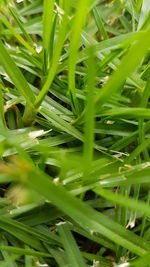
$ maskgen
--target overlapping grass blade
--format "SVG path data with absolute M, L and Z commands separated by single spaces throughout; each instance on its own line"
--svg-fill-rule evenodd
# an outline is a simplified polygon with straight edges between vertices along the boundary
M 149 26 L 148 30 L 142 33 L 138 40 L 137 40 L 132 44 L 127 53 L 123 58 L 116 72 L 113 73 L 108 81 L 99 93 L 96 98 L 96 102 L 97 108 L 98 110 L 104 102 L 105 102 L 108 97 L 109 99 L 109 94 L 113 93 L 122 88 L 123 85 L 128 76 L 132 73 L 141 61 L 145 55 L 150 45 L 150 37 L 149 39 L 150 32 L 150 28 Z M 133 59 L 131 62 L 131 58 Z
M 26 183 L 32 188 L 49 200 L 62 211 L 83 227 L 85 228 L 101 234 L 111 240 L 124 247 L 138 255 L 143 256 L 150 248 L 149 244 L 133 233 L 126 230 L 120 225 L 116 223 L 112 220 L 107 218 L 106 216 L 101 213 L 96 211 L 80 200 L 74 197 L 63 188 L 64 187 L 57 186 L 50 180 L 48 176 L 40 171 L 35 170 L 31 165 L 30 170 L 27 174 L 26 172 L 27 178 Z M 36 184 L 34 178 L 36 176 Z
M 17 40 L 25 47 L 26 47 L 26 48 L 31 54 L 36 55 L 36 52 L 34 48 L 22 38 L 20 34 L 18 34 L 16 30 L 8 21 L 1 13 L 0 18 L 0 20 L 10 31 L 13 36 L 16 37 Z
M 116 193 L 112 192 L 109 190 L 104 189 L 96 187 L 94 190 L 96 193 L 118 205 L 129 208 L 135 211 L 137 211 L 148 216 L 149 218 L 150 214 L 149 204 L 143 202 L 139 200 L 133 199 L 135 198 L 130 198 L 126 196 Z
M 10 246 L 0 246 L 0 250 L 2 251 L 6 251 L 10 252 L 14 254 L 24 255 L 28 255 L 40 257 L 45 257 L 49 258 L 50 256 L 50 258 L 53 256 L 47 253 L 36 251 L 30 249 L 14 247 Z

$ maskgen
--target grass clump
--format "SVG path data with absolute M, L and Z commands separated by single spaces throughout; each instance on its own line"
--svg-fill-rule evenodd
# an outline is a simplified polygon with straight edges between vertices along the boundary
M 52 266 L 69 267 L 117 267 L 134 266 L 145 267 L 149 266 L 150 237 L 150 210 L 149 206 L 150 196 L 149 176 L 150 172 L 149 146 L 150 142 L 149 104 L 150 78 L 149 52 L 150 44 L 150 16 L 149 1 L 127 1 L 61 0 L 55 1 L 43 0 L 25 1 L 1 0 L 0 7 L 0 146 L 0 266 L 19 267 Z

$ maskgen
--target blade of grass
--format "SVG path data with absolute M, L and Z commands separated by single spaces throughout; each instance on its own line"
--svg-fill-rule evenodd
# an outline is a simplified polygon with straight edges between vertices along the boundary
M 13 225 L 10 225 L 7 221 L 7 219 L 4 223 L 2 219 L 0 222 L 0 228 L 7 232 L 16 237 L 20 240 L 24 242 L 26 244 L 38 250 L 43 251 L 44 249 L 44 248 L 40 242 L 30 234 L 24 232 L 17 227 Z
M 70 5 L 71 3 L 65 0 L 64 9 L 64 13 L 62 19 L 61 25 L 59 31 L 58 39 L 55 46 L 55 51 L 54 51 L 52 60 L 51 65 L 49 69 L 47 78 L 45 83 L 35 101 L 34 104 L 34 105 L 37 109 L 41 104 L 52 83 L 54 78 L 56 74 L 62 49 L 63 49 L 64 42 L 68 33 L 67 31 L 68 29 L 69 18 L 68 17 L 70 13 Z
M 20 94 L 24 96 L 25 100 L 31 105 L 33 102 L 35 98 L 34 95 L 27 82 L 19 68 L 17 67 L 14 61 L 10 56 L 7 50 L 3 44 L 1 40 L 0 43 L 0 52 L 1 50 L 0 56 L 0 60 L 1 64 L 12 81 L 13 83 L 16 87 L 20 93 Z
M 21 34 L 18 34 L 14 27 L 8 22 L 2 14 L 0 16 L 0 20 L 10 31 L 15 38 L 25 47 L 26 47 L 26 48 L 31 54 L 35 55 L 37 54 L 33 47 L 28 44 L 20 35 Z
M 113 202 L 114 203 L 119 205 L 130 209 L 136 211 L 140 212 L 139 213 L 147 215 L 149 218 L 150 214 L 150 209 L 148 203 L 145 203 L 140 200 L 135 199 L 130 197 L 119 194 L 106 189 L 104 189 L 100 187 L 98 189 L 98 187 L 94 189 L 94 193 L 95 192 L 99 195 L 100 195 L 105 198 Z
M 80 43 L 82 30 L 85 24 L 89 9 L 90 9 L 94 2 L 97 2 L 94 0 L 88 0 L 90 1 L 83 0 L 79 0 L 77 3 L 76 10 L 73 21 L 72 25 L 72 29 L 70 43 L 69 50 L 68 69 L 68 87 L 70 94 L 72 106 L 72 109 L 75 114 L 79 114 L 79 106 L 78 101 L 76 95 L 75 74 L 76 70 L 76 62 L 78 54 L 79 44 Z
M 9 246 L 0 246 L 0 250 L 2 251 L 6 251 L 10 252 L 14 254 L 25 255 L 29 255 L 37 257 L 45 257 L 50 258 L 48 257 L 53 258 L 51 257 L 53 256 L 48 253 L 41 252 L 39 251 L 35 251 L 31 249 L 27 249 L 15 247 Z
M 15 229 L 18 229 L 18 232 L 23 235 L 24 233 L 27 237 L 28 234 L 29 238 L 31 235 L 34 242 L 35 240 L 41 247 L 42 249 L 42 244 L 41 246 L 40 241 L 47 242 L 45 243 L 52 244 L 54 241 L 54 243 L 58 243 L 56 239 L 55 241 L 55 236 L 53 239 L 53 234 L 49 233 L 49 236 L 48 236 L 43 233 L 41 233 L 37 230 L 36 230 L 29 226 L 25 225 L 25 224 L 18 221 L 17 220 L 8 218 L 8 216 L 2 216 L 2 218 L 0 220 L 0 227 L 2 227 L 2 228 L 6 226 L 9 233 L 9 229 L 15 236 Z M 16 234 L 17 236 L 17 233 Z
M 147 81 L 142 97 L 140 105 L 140 107 L 145 108 L 146 108 L 148 101 L 148 100 L 150 93 L 150 76 L 149 78 L 150 72 L 150 67 L 148 70 L 147 77 L 148 77 Z M 144 119 L 140 119 L 139 122 L 139 142 L 140 144 L 144 142 L 144 129 L 143 125 L 144 123 Z M 146 148 L 143 152 L 143 157 L 144 155 L 145 160 L 149 160 L 149 157 L 147 149 Z
M 131 168 L 129 164 L 129 170 L 119 173 L 117 172 L 113 174 L 109 173 L 108 177 L 106 178 L 103 177 L 103 175 L 97 176 L 98 180 L 97 182 L 94 182 L 88 185 L 80 187 L 76 189 L 71 190 L 71 192 L 73 195 L 77 195 L 92 189 L 100 186 L 103 187 L 110 187 L 123 185 L 142 184 L 146 183 L 147 185 L 149 182 L 149 171 L 150 171 L 148 163 L 145 163 L 138 165 Z M 92 175 L 92 179 L 94 176 L 95 175 Z
M 15 63 L 14 61 L 10 56 L 7 50 L 3 44 L 1 40 L 0 41 L 0 52 L 1 50 L 0 56 L 0 60 L 1 64 L 10 78 L 13 83 L 16 87 L 21 95 L 23 95 L 27 103 L 26 106 L 24 114 L 24 122 L 27 124 L 32 122 L 34 118 L 34 112 L 33 103 L 35 99 L 35 97 L 27 82 L 22 73 Z
M 47 70 L 48 65 L 47 65 L 49 60 L 50 48 L 50 43 L 51 35 L 53 24 L 54 5 L 55 1 L 54 0 L 50 1 L 48 0 L 44 0 L 43 17 L 43 43 L 44 55 L 46 68 L 45 69 Z
M 4 115 L 4 108 L 3 93 L 3 89 L 4 89 L 1 79 L 0 80 L 0 127 L 5 128 L 6 127 Z
M 84 228 L 97 232 L 101 234 L 109 239 L 126 248 L 138 255 L 144 255 L 150 248 L 149 244 L 133 233 L 126 230 L 120 225 L 116 223 L 112 220 L 107 218 L 106 216 L 101 213 L 96 211 L 86 204 L 73 196 L 63 188 L 59 186 L 57 186 L 51 181 L 47 175 L 40 171 L 35 169 L 31 164 L 28 170 L 28 174 L 26 171 L 26 181 L 20 177 L 22 177 L 21 173 L 24 171 L 18 169 L 19 180 L 28 184 L 32 188 L 44 196 L 49 200 L 56 206 Z M 16 169 L 11 167 L 12 173 L 12 177 L 15 170 Z M 16 164 L 20 163 L 18 158 Z M 36 176 L 36 184 L 34 178 Z M 24 162 L 23 164 L 20 165 L 24 166 Z M 15 176 L 16 178 L 16 171 Z
M 135 69 L 140 63 L 149 48 L 150 44 L 150 26 L 147 31 L 143 32 L 139 39 L 132 44 L 127 53 L 123 58 L 117 70 L 113 73 L 108 81 L 99 93 L 96 98 L 96 104 L 98 110 L 105 101 L 106 103 L 106 99 L 109 99 L 109 95 L 121 89 L 126 79 Z M 132 62 L 131 60 L 132 57 Z
M 150 138 L 149 138 L 145 140 L 138 146 L 136 148 L 129 156 L 129 157 L 126 158 L 125 161 L 126 164 L 132 163 L 133 160 L 137 158 L 137 157 L 141 152 L 145 151 L 146 148 L 149 147 L 150 143 Z
M 66 223 L 59 223 L 61 224 L 57 224 L 57 228 L 61 239 L 62 241 L 63 246 L 65 250 L 70 266 L 75 267 L 84 267 L 86 266 L 80 251 L 71 232 Z
M 33 41 L 29 34 L 27 32 L 23 25 L 23 24 L 20 19 L 15 9 L 11 7 L 9 7 L 9 11 L 10 11 L 14 19 L 18 25 L 22 32 L 25 37 L 32 46 L 34 46 L 34 42 Z
M 16 255 L 14 256 L 13 254 L 13 256 L 8 252 L 4 250 L 0 250 L 3 258 L 4 258 L 4 262 L 8 264 L 7 266 L 13 267 L 17 267 L 17 265 L 15 261 L 17 259 Z M 4 246 L 8 245 L 8 242 L 5 237 L 1 235 L 0 246 Z
M 107 110 L 101 111 L 101 116 L 109 116 L 110 118 L 117 117 L 115 118 L 120 117 L 125 118 L 126 116 L 129 120 L 129 118 L 142 118 L 149 119 L 150 117 L 150 113 L 149 109 L 143 108 L 134 108 L 134 107 L 132 108 L 128 107 L 130 108 L 114 108 Z
M 84 0 L 80 0 L 77 4 L 76 11 L 73 22 L 72 29 L 70 44 L 69 50 L 68 75 L 68 86 L 71 98 L 72 108 L 74 113 L 77 114 L 79 113 L 79 109 L 77 100 L 76 96 L 75 81 L 76 61 L 78 53 L 79 41 L 80 43 L 82 29 L 85 23 L 87 14 L 88 12 L 88 1 Z
M 108 39 L 108 35 L 106 30 L 105 29 L 104 24 L 101 17 L 99 12 L 98 11 L 97 7 L 94 7 L 92 11 L 93 11 L 94 18 L 100 34 L 100 36 L 102 36 L 104 40 L 107 39 Z
M 140 13 L 140 17 L 138 23 L 138 30 L 141 28 L 144 23 L 144 22 L 146 18 L 150 12 L 150 8 L 149 1 L 147 0 L 143 0 L 142 3 L 141 12 Z
M 84 161 L 84 175 L 87 179 L 87 177 L 91 168 L 93 155 L 94 141 L 94 123 L 95 125 L 94 118 L 94 97 L 95 77 L 95 70 L 94 65 L 95 67 L 95 62 L 94 55 L 95 57 L 94 49 L 91 45 L 91 47 L 89 47 L 88 55 L 89 54 L 88 64 L 87 77 L 87 89 L 86 87 L 87 93 L 87 97 L 86 103 L 87 101 L 86 107 L 85 118 L 84 137 L 84 149 L 83 153 Z
M 55 249 L 50 248 L 52 249 L 49 249 L 50 252 L 53 256 L 55 260 L 60 267 L 66 267 L 67 263 L 66 259 L 66 255 L 62 252 L 59 251 Z
M 95 46 L 95 51 L 98 52 L 102 52 L 106 50 L 110 49 L 110 50 L 117 47 L 126 40 L 134 34 L 129 33 L 127 34 L 123 34 L 119 36 L 111 38 L 111 39 L 100 41 L 102 42 L 98 42 L 95 44 L 92 45 Z M 76 63 L 79 63 L 83 61 L 88 58 L 87 48 L 86 46 L 84 50 L 78 51 L 78 54 Z M 68 58 L 59 66 L 58 71 L 59 72 L 60 72 L 68 68 Z

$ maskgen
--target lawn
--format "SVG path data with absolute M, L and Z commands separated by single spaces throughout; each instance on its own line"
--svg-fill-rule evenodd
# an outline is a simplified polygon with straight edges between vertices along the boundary
M 150 0 L 18 0 L 0 0 L 0 7 L 0 194 L 0 267 L 150 267 L 150 77 Z

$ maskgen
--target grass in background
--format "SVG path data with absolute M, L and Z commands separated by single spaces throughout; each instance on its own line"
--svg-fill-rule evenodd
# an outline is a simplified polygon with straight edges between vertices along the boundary
M 0 156 L 0 266 L 19 267 L 51 266 L 92 267 L 119 267 L 134 266 L 145 267 L 149 266 L 150 238 L 150 206 L 150 188 L 149 184 L 150 166 L 149 152 L 150 136 L 150 113 L 149 109 L 150 69 L 149 61 L 150 51 L 150 9 L 148 0 L 123 1 L 65 0 L 52 1 L 44 0 L 25 1 L 1 0 L 0 5 Z

